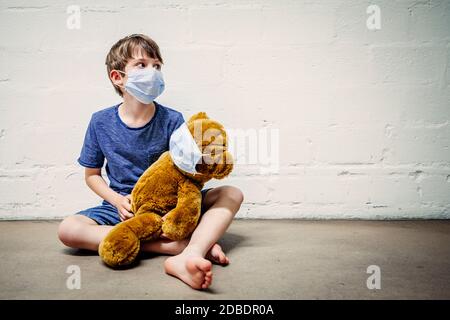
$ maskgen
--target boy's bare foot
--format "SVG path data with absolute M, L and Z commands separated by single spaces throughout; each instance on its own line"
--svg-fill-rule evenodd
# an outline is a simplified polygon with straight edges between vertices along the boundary
M 216 243 L 211 248 L 207 253 L 205 258 L 211 261 L 216 264 L 225 265 L 229 264 L 229 259 L 225 254 L 222 249 L 220 245 Z
M 159 252 L 171 255 L 177 255 L 182 253 L 189 243 L 189 239 L 185 239 L 177 241 L 165 240 L 160 240 L 157 245 L 153 242 L 149 245 L 153 246 L 148 251 Z M 216 243 L 211 248 L 206 255 L 205 258 L 216 264 L 225 265 L 229 264 L 229 258 L 225 254 L 222 249 L 220 245 Z
M 190 286 L 195 289 L 204 289 L 208 288 L 212 281 L 212 266 L 211 262 L 205 259 L 200 256 L 192 256 L 185 254 L 180 254 L 166 259 L 164 264 L 165 272 L 169 274 L 178 278 Z

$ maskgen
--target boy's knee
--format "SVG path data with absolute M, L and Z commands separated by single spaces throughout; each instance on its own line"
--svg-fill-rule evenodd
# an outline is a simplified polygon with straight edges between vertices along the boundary
M 239 188 L 232 186 L 225 186 L 223 191 L 225 196 L 234 203 L 239 206 L 241 205 L 244 199 L 244 197 L 243 193 Z
M 76 244 L 80 234 L 82 227 L 80 223 L 72 216 L 70 216 L 66 218 L 59 224 L 58 229 L 58 237 L 61 242 L 67 246 L 72 247 L 76 247 Z

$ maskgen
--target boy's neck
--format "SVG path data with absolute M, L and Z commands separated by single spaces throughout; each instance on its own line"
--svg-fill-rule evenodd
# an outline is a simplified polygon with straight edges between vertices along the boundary
M 156 109 L 154 101 L 147 105 L 140 102 L 130 95 L 124 94 L 123 99 L 124 97 L 124 101 L 119 107 L 119 113 L 122 119 L 129 123 L 133 126 L 133 124 L 137 126 L 144 123 L 144 124 L 150 121 L 154 115 Z

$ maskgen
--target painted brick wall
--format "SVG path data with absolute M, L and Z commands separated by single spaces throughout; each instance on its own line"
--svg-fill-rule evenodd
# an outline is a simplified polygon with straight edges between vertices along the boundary
M 202 0 L 116 1 L 3 1 L 0 6 L 0 219 L 54 218 L 66 216 L 85 208 L 99 204 L 101 200 L 84 183 L 84 169 L 76 163 L 91 113 L 120 102 L 106 76 L 104 59 L 108 50 L 116 40 L 130 33 L 147 33 L 159 43 L 166 63 L 163 68 L 167 89 L 158 102 L 182 111 L 185 117 L 202 110 L 225 124 L 229 129 L 257 135 L 257 146 L 270 145 L 270 151 L 277 164 L 267 171 L 261 159 L 240 163 L 229 180 L 214 182 L 209 185 L 233 184 L 242 188 L 246 200 L 238 216 L 252 218 L 361 218 L 365 219 L 426 218 L 450 218 L 450 1 L 375 0 L 371 1 L 326 0 L 318 1 L 265 1 L 259 0 L 211 1 Z M 374 17 L 369 5 L 377 5 L 380 10 L 380 29 L 370 29 L 366 21 Z M 75 20 L 74 12 L 70 6 L 80 9 L 80 20 Z M 245 153 L 256 144 L 248 142 L 241 151 Z

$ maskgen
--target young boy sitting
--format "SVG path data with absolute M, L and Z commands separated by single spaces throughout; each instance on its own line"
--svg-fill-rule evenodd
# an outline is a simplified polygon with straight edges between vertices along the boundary
M 104 200 L 101 205 L 81 211 L 64 219 L 59 226 L 58 233 L 59 238 L 66 246 L 97 251 L 100 243 L 115 224 L 133 217 L 130 194 L 135 184 L 144 171 L 168 148 L 171 134 L 185 121 L 181 113 L 153 101 L 164 91 L 164 82 L 161 72 L 163 62 L 158 45 L 150 38 L 141 34 L 133 34 L 118 41 L 110 50 L 106 58 L 107 73 L 116 91 L 123 98 L 123 102 L 93 113 L 86 134 L 78 162 L 85 167 L 85 180 L 87 185 Z M 141 248 L 145 251 L 173 255 L 165 260 L 164 267 L 167 274 L 177 277 L 195 289 L 206 289 L 212 284 L 212 262 L 224 265 L 230 262 L 217 242 L 227 229 L 243 201 L 243 193 L 237 188 L 229 185 L 202 190 L 202 215 L 198 225 L 189 239 L 178 241 L 169 240 L 163 236 L 159 240 L 143 242 Z M 110 182 L 109 187 L 100 172 L 106 158 L 107 162 L 105 169 Z

